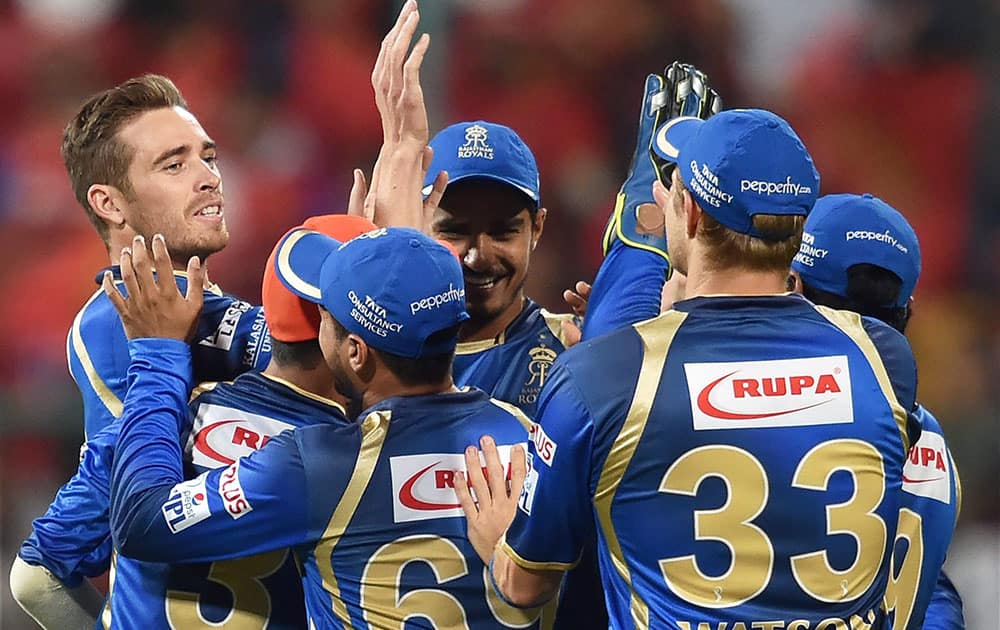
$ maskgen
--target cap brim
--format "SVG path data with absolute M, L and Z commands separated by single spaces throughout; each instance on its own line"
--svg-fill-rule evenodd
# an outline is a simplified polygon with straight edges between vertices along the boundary
M 296 295 L 311 302 L 322 303 L 322 296 L 320 278 L 322 266 L 327 257 L 341 246 L 340 242 L 317 232 L 305 229 L 296 229 L 285 236 L 277 247 L 275 259 L 275 270 L 283 285 Z
M 653 142 L 653 149 L 660 158 L 674 162 L 678 161 L 679 155 L 684 146 L 706 121 L 692 116 L 683 116 L 669 120 L 657 130 Z
M 469 172 L 461 174 L 453 177 L 449 176 L 449 184 L 464 180 L 476 178 L 497 181 L 506 184 L 515 188 L 524 194 L 535 203 L 539 203 L 539 197 L 534 191 L 515 181 L 494 174 Z M 427 197 L 433 189 L 433 184 L 428 184 L 421 190 L 422 196 Z

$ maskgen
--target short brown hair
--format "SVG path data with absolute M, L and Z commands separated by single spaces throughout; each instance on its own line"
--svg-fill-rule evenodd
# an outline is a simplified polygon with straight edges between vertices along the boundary
M 752 217 L 753 229 L 763 237 L 757 237 L 741 233 L 725 226 L 703 210 L 696 235 L 707 247 L 710 253 L 708 262 L 710 269 L 717 270 L 731 268 L 740 268 L 752 271 L 788 271 L 795 254 L 799 251 L 805 219 L 802 215 L 775 215 L 759 214 Z M 680 185 L 682 191 L 690 194 L 679 179 L 674 180 L 674 185 Z
M 91 206 L 88 199 L 88 191 L 93 184 L 108 184 L 120 189 L 126 194 L 132 194 L 131 184 L 128 178 L 128 167 L 132 156 L 129 147 L 118 141 L 117 135 L 121 128 L 139 114 L 156 109 L 177 107 L 188 108 L 187 103 L 173 82 L 162 75 L 147 74 L 126 81 L 114 87 L 91 96 L 65 128 L 61 146 L 61 153 L 76 198 L 86 211 L 89 219 L 107 245 L 108 239 L 108 227 Z

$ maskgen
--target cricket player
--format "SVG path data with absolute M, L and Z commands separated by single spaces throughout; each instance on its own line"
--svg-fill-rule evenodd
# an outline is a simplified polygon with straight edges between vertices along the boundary
M 513 605 L 535 605 L 553 596 L 563 571 L 572 566 L 588 532 L 596 528 L 612 627 L 696 628 L 721 624 L 779 628 L 878 627 L 897 517 L 903 464 L 912 438 L 906 412 L 914 406 L 916 369 L 906 340 L 889 327 L 860 316 L 817 308 L 799 296 L 783 295 L 789 265 L 798 248 L 804 218 L 815 202 L 819 180 L 807 150 L 785 121 L 763 110 L 732 110 L 703 121 L 691 118 L 674 121 L 655 137 L 654 150 L 671 156 L 678 165 L 669 191 L 657 181 L 653 194 L 664 215 L 671 264 L 687 276 L 689 298 L 662 316 L 584 343 L 568 352 L 555 367 L 540 404 L 538 422 L 551 446 L 546 453 L 531 449 L 531 466 L 517 515 L 498 548 L 487 550 L 496 589 Z M 480 506 L 480 519 L 470 520 L 470 528 L 494 522 Z
M 490 469 L 491 496 L 481 500 L 509 516 L 516 508 L 516 496 L 506 496 L 507 476 L 515 489 L 524 481 L 526 418 L 515 407 L 492 400 L 480 390 L 455 388 L 450 373 L 458 329 L 467 318 L 461 266 L 450 250 L 413 229 L 379 229 L 343 243 L 308 230 L 294 230 L 279 245 L 275 260 L 277 275 L 297 296 L 321 304 L 320 346 L 338 389 L 366 408 L 356 423 L 324 423 L 279 434 L 258 450 L 230 465 L 185 482 L 177 437 L 187 415 L 186 405 L 190 379 L 190 348 L 184 341 L 199 307 L 200 293 L 190 291 L 184 298 L 172 284 L 157 284 L 149 268 L 168 256 L 162 239 L 153 239 L 153 261 L 139 244 L 123 260 L 128 298 L 121 297 L 108 278 L 104 287 L 119 311 L 130 339 L 132 362 L 112 480 L 112 528 L 119 553 L 142 560 L 180 562 L 211 561 L 293 547 L 303 567 L 309 627 L 400 627 L 407 622 L 443 628 L 536 627 L 542 612 L 508 607 L 489 589 L 485 568 L 470 543 L 453 486 L 464 469 L 464 452 L 479 442 L 495 459 L 499 450 L 506 468 Z M 201 275 L 196 258 L 188 265 L 193 278 Z
M 145 74 L 90 97 L 64 130 L 62 154 L 74 193 L 108 249 L 112 265 L 136 235 L 150 239 L 155 232 L 163 234 L 177 256 L 170 266 L 182 291 L 188 282 L 183 269 L 188 256 L 207 257 L 225 247 L 229 237 L 225 219 L 225 199 L 215 143 L 198 122 L 169 78 Z M 111 549 L 108 527 L 107 494 L 92 494 L 86 484 L 69 483 L 46 515 L 34 522 L 32 535 L 23 545 L 11 573 L 11 591 L 17 601 L 44 627 L 78 627 L 91 624 L 103 598 L 83 578 L 99 575 L 108 569 Z M 102 290 L 91 297 L 74 320 L 66 342 L 70 371 L 83 397 L 85 434 L 89 440 L 120 416 L 126 388 L 127 342 L 122 325 Z M 206 283 L 204 306 L 192 343 L 196 380 L 227 380 L 248 369 L 266 366 L 271 347 L 262 310 L 226 294 L 214 284 Z M 80 473 L 99 477 L 97 483 L 107 486 L 110 459 L 97 456 Z M 109 268 L 117 283 L 121 281 L 118 267 Z
M 314 305 L 305 302 L 287 290 L 274 273 L 275 250 L 270 256 L 263 278 L 262 297 L 272 344 L 272 357 L 264 371 L 250 371 L 229 382 L 199 384 L 190 406 L 190 419 L 183 431 L 184 464 L 191 476 L 233 464 L 238 458 L 259 448 L 280 432 L 314 424 L 345 422 L 344 397 L 337 392 L 318 345 L 319 314 Z M 236 628 L 304 629 L 306 625 L 303 593 L 299 573 L 287 549 L 224 562 L 193 564 L 148 563 L 118 556 L 107 602 L 101 620 L 102 627 L 162 629 L 207 627 L 221 623 Z M 357 216 L 325 215 L 308 219 L 300 228 L 311 229 L 344 241 L 371 230 L 376 226 Z M 92 492 L 108 495 L 109 487 L 92 488 Z M 113 445 L 118 434 L 112 427 L 109 443 Z
M 815 303 L 879 318 L 903 334 L 912 312 L 912 296 L 922 267 L 919 242 L 911 226 L 899 212 L 873 195 L 838 194 L 821 197 L 806 221 L 802 245 L 791 266 L 798 290 Z M 960 509 L 961 493 L 958 475 L 939 421 L 920 404 L 915 411 L 923 426 L 919 440 L 912 446 L 903 471 L 901 505 L 892 564 L 885 600 L 895 630 L 916 630 L 927 628 L 959 630 L 965 627 L 960 595 L 942 569 Z

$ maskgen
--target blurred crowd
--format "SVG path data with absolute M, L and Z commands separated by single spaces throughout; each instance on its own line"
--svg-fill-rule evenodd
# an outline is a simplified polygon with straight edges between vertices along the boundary
M 1000 605 L 1000 326 L 1000 125 L 1000 45 L 995 2 L 966 0 L 422 0 L 422 24 L 432 35 L 431 54 L 423 72 L 433 131 L 451 122 L 483 118 L 513 126 L 534 150 L 542 175 L 542 203 L 550 210 L 543 240 L 533 259 L 528 294 L 553 311 L 563 310 L 560 293 L 578 279 L 591 279 L 600 261 L 599 236 L 630 157 L 642 79 L 677 58 L 705 69 L 729 106 L 768 107 L 788 119 L 808 144 L 822 177 L 821 192 L 873 192 L 905 213 L 922 241 L 923 267 L 910 334 L 920 365 L 920 398 L 942 421 L 964 483 L 962 513 L 948 568 L 965 599 L 969 628 L 993 627 Z M 3 356 L 0 377 L 0 628 L 31 628 L 9 597 L 5 580 L 13 554 L 58 487 L 72 473 L 83 434 L 80 401 L 66 368 L 65 335 L 81 304 L 98 288 L 92 280 L 109 258 L 73 196 L 58 152 L 63 127 L 85 96 L 142 72 L 159 72 L 175 80 L 208 133 L 219 143 L 232 241 L 210 261 L 211 277 L 228 291 L 256 301 L 265 256 L 282 231 L 309 215 L 344 210 L 354 167 L 371 170 L 382 135 L 368 80 L 379 42 L 400 3 L 380 0 L 18 0 L 0 0 L 0 283 Z

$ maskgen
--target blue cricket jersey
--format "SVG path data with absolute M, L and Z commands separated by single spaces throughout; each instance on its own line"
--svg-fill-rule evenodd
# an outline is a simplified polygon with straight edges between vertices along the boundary
M 83 578 L 99 575 L 108 570 L 111 558 L 111 543 L 108 519 L 110 467 L 118 430 L 104 431 L 121 413 L 126 390 L 126 374 L 129 364 L 127 340 L 120 318 L 101 288 L 87 302 L 76 317 L 68 335 L 67 348 L 70 371 L 80 390 L 83 400 L 87 441 L 75 476 L 61 488 L 46 513 L 34 521 L 32 534 L 22 545 L 18 555 L 29 564 L 44 567 L 67 586 L 76 587 Z M 193 347 L 197 380 L 227 380 L 248 369 L 266 365 L 270 357 L 270 340 L 262 310 L 227 294 L 215 287 L 205 291 L 204 305 Z M 186 291 L 187 279 L 185 273 L 174 271 L 180 291 Z M 124 292 L 118 266 L 112 268 L 117 286 Z M 103 277 L 103 270 L 95 278 L 99 285 Z
M 271 552 L 238 559 L 211 563 L 171 564 L 145 562 L 121 556 L 116 557 L 108 600 L 101 622 L 102 628 L 187 629 L 207 627 L 224 622 L 240 629 L 297 630 L 307 628 L 300 574 L 288 549 L 279 549 Z M 317 424 L 347 424 L 345 412 L 339 404 L 302 390 L 283 380 L 257 372 L 249 372 L 228 383 L 213 383 L 200 386 L 192 402 L 184 459 L 189 477 L 229 465 L 260 448 L 279 433 Z
M 97 290 L 76 316 L 67 337 L 67 353 L 70 371 L 83 397 L 86 437 L 93 436 L 120 415 L 126 390 L 126 374 L 129 364 L 127 340 L 120 318 L 101 288 Z M 228 380 L 245 371 L 266 366 L 270 355 L 270 342 L 262 309 L 223 292 L 216 284 L 205 291 L 204 305 L 193 344 L 196 382 Z M 187 280 L 185 272 L 174 271 L 179 289 L 186 292 Z M 112 266 L 116 285 L 124 292 L 119 266 Z M 97 285 L 101 284 L 105 270 L 101 270 L 96 277 Z
M 532 466 L 519 509 L 501 547 L 518 564 L 528 569 L 573 567 L 594 524 L 613 628 L 752 628 L 878 627 L 900 501 L 903 465 L 909 446 L 907 411 L 915 403 L 916 369 L 907 340 L 885 324 L 850 313 L 817 307 L 799 296 L 696 298 L 677 303 L 673 312 L 582 344 L 566 352 L 555 365 L 538 407 L 539 436 L 531 442 Z
M 493 435 L 506 464 L 513 444 L 525 442 L 528 419 L 513 406 L 495 401 L 479 390 L 424 396 L 389 398 L 367 410 L 355 424 L 324 423 L 279 434 L 262 448 L 228 466 L 185 481 L 178 435 L 185 421 L 190 362 L 188 346 L 172 340 L 142 339 L 130 342 L 132 362 L 112 480 L 112 528 L 120 555 L 155 562 L 207 562 L 293 547 L 303 567 L 308 622 L 317 628 L 369 628 L 402 627 L 475 628 L 538 627 L 542 611 L 513 609 L 502 602 L 489 587 L 485 568 L 467 538 L 466 524 L 453 487 L 456 473 L 464 469 L 464 449 L 485 434 Z
M 925 628 L 960 630 L 965 627 L 961 600 L 955 588 L 942 570 L 960 509 L 960 482 L 940 424 L 934 416 L 921 405 L 915 411 L 922 424 L 921 438 L 911 448 L 903 470 L 901 508 L 890 577 L 886 595 L 886 604 L 895 630 L 918 630 Z
M 553 363 L 565 349 L 560 322 L 574 319 L 571 314 L 551 314 L 531 300 L 526 298 L 525 307 L 519 315 L 496 340 L 460 343 L 456 351 L 453 373 L 456 384 L 474 386 L 487 392 L 493 397 L 515 405 L 532 419 L 535 413 L 539 394 L 545 383 Z M 605 614 L 599 573 L 592 553 L 588 559 L 568 574 L 561 593 L 555 628 L 559 630 L 600 626 Z
M 517 406 L 530 418 L 534 417 L 539 394 L 554 361 L 566 349 L 560 326 L 562 321 L 574 319 L 572 315 L 550 313 L 531 300 L 526 298 L 525 307 L 514 321 L 495 339 L 458 344 L 452 372 L 457 386 L 476 386 L 495 398 Z

